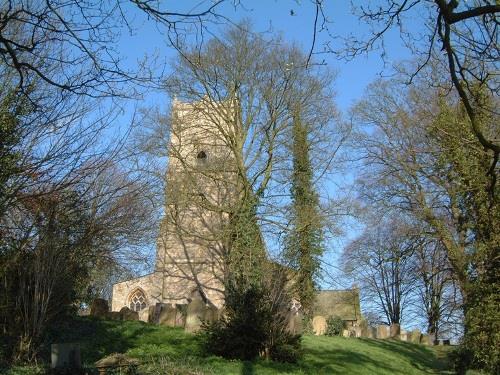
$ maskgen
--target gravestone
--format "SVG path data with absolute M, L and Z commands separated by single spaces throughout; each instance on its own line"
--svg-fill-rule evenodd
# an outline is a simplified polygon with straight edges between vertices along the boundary
M 390 325 L 390 338 L 399 338 L 400 332 L 401 331 L 400 324 L 397 324 L 395 323 Z
M 148 322 L 149 320 L 149 308 L 146 308 L 142 309 L 138 312 L 139 320 L 144 322 Z
M 79 344 L 73 343 L 56 343 L 51 345 L 51 369 L 81 369 L 81 359 L 80 348 Z
M 94 317 L 102 318 L 106 318 L 109 310 L 109 308 L 107 300 L 99 298 L 95 298 L 92 302 L 90 310 L 90 315 Z
M 360 331 L 359 332 L 359 336 L 357 337 L 368 337 L 369 335 L 369 331 L 368 333 L 370 326 L 369 328 L 368 322 L 364 319 L 362 319 L 359 324 Z
M 186 322 L 187 308 L 187 304 L 177 304 L 175 307 L 177 311 L 176 313 L 175 320 L 175 327 L 185 327 Z
M 407 331 L 402 329 L 400 333 L 399 337 L 401 341 L 410 341 L 408 340 L 409 336 L 408 338 L 408 333 Z
M 139 320 L 139 316 L 137 312 L 135 311 L 130 310 L 128 307 L 124 306 L 120 311 L 121 317 L 122 320 L 126 321 L 130 321 Z
M 436 335 L 434 334 L 428 334 L 428 343 L 426 344 L 431 345 L 437 345 Z
M 122 316 L 120 312 L 115 311 L 111 311 L 107 313 L 107 318 L 111 320 L 122 320 Z
M 176 320 L 177 308 L 172 306 L 171 304 L 164 304 L 161 309 L 159 317 L 159 324 L 171 327 L 175 327 L 176 325 Z
M 217 321 L 219 316 L 219 312 L 217 308 L 217 307 L 212 304 L 209 304 L 205 306 L 205 309 L 204 316 L 203 320 L 210 323 Z
M 386 325 L 378 325 L 377 328 L 377 338 L 380 339 L 385 339 L 390 337 L 390 327 Z
M 152 305 L 147 308 L 148 312 L 147 322 L 150 323 L 155 323 L 156 310 L 156 306 L 154 305 Z
M 326 319 L 322 316 L 318 316 L 320 315 L 314 317 L 312 321 L 313 331 L 315 335 L 324 335 L 326 332 L 327 328 L 327 324 Z
M 202 320 L 205 319 L 205 309 L 206 311 L 205 303 L 199 298 L 195 298 L 188 304 L 187 308 L 185 324 L 185 328 L 186 332 L 190 332 L 192 333 L 197 332 L 201 328 Z
M 287 318 L 287 331 L 293 335 L 302 334 L 303 330 L 303 316 L 301 312 L 288 311 Z
M 356 326 L 351 330 L 353 334 L 353 337 L 363 337 L 362 335 L 363 331 L 362 327 L 358 326 Z
M 427 334 L 421 334 L 420 339 L 420 343 L 424 345 L 429 345 L 429 335 Z
M 411 333 L 411 342 L 419 344 L 421 340 L 421 331 L 417 329 L 414 329 Z
M 377 337 L 377 331 L 376 327 L 370 326 L 368 326 L 368 332 L 367 337 L 372 339 L 376 339 Z

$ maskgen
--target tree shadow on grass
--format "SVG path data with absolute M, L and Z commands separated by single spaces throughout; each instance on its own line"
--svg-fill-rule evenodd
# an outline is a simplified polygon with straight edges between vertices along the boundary
M 349 348 L 354 342 L 347 343 L 344 347 L 337 347 L 328 348 L 324 346 L 320 348 L 307 348 L 305 357 L 297 364 L 289 364 L 261 361 L 254 361 L 253 372 L 242 372 L 242 374 L 258 374 L 260 369 L 264 369 L 278 373 L 291 373 L 301 371 L 305 374 L 354 374 L 363 375 L 409 373 L 449 374 L 452 372 L 444 371 L 447 367 L 445 363 L 440 363 L 431 349 L 418 345 L 393 341 L 388 341 L 364 339 L 349 339 L 362 341 L 362 346 L 356 346 Z M 383 352 L 387 355 L 376 355 Z M 393 357 L 386 354 L 394 353 Z
M 60 323 L 52 328 L 45 343 L 41 357 L 49 363 L 50 357 L 50 344 L 55 343 L 67 343 L 71 342 L 80 344 L 82 360 L 84 364 L 92 366 L 94 362 L 112 353 L 124 353 L 128 350 L 137 347 L 141 338 L 147 337 L 155 331 L 155 327 L 139 321 L 134 322 L 128 321 L 110 321 L 91 318 L 87 318 L 77 317 Z
M 394 340 L 379 340 L 360 338 L 358 339 L 369 345 L 378 348 L 392 352 L 396 352 L 405 357 L 410 362 L 412 366 L 422 371 L 440 371 L 447 374 L 448 364 L 444 359 L 438 357 L 434 351 L 429 347 L 418 344 L 411 343 Z

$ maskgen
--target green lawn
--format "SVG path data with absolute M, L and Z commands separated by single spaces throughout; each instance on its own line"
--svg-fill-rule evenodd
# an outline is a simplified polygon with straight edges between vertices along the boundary
M 87 367 L 92 367 L 93 362 L 113 352 L 125 353 L 144 362 L 140 369 L 141 374 L 177 374 L 181 375 L 208 374 L 364 374 L 447 374 L 445 357 L 447 348 L 439 347 L 434 348 L 402 342 L 387 340 L 381 340 L 307 336 L 303 336 L 304 358 L 297 364 L 282 364 L 259 360 L 251 362 L 230 361 L 215 357 L 204 357 L 195 336 L 184 333 L 182 329 L 177 329 L 146 324 L 141 322 L 102 321 L 86 319 L 79 319 L 55 330 L 51 342 L 81 342 L 82 357 Z M 18 368 L 7 371 L 9 375 L 35 373 L 34 369 Z

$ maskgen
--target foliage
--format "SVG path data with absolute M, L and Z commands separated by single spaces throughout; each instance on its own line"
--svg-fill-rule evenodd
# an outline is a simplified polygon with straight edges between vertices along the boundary
M 336 316 L 331 316 L 327 318 L 327 326 L 326 333 L 324 333 L 328 336 L 341 336 L 343 332 L 344 326 L 344 322 L 340 317 Z
M 465 320 L 464 353 L 470 353 L 472 366 L 494 371 L 498 362 L 497 339 L 491 336 L 491 323 L 498 319 L 499 309 L 498 299 L 499 267 L 498 263 L 500 210 L 498 206 L 500 189 L 493 178 L 498 162 L 494 154 L 483 147 L 471 128 L 470 120 L 458 99 L 439 90 L 429 88 L 426 82 L 414 82 L 415 87 L 409 89 L 394 82 L 380 82 L 371 88 L 369 97 L 358 109 L 363 123 L 374 126 L 362 141 L 371 170 L 362 182 L 363 192 L 369 201 L 404 212 L 425 224 L 425 233 L 443 247 L 449 266 L 451 278 L 460 290 L 462 307 Z M 498 115 L 492 110 L 477 117 L 485 134 L 494 134 L 498 129 Z M 483 108 L 494 108 L 495 100 L 476 88 L 475 96 Z M 401 150 L 405 151 L 402 158 Z
M 240 284 L 245 281 L 232 278 L 225 289 L 225 312 L 223 317 L 219 320 L 204 326 L 203 331 L 203 337 L 205 344 L 205 350 L 209 353 L 231 359 L 252 360 L 260 355 L 277 361 L 290 362 L 296 362 L 300 355 L 300 337 L 289 334 L 286 330 L 286 320 L 281 308 L 272 297 L 269 289 L 257 284 Z
M 305 315 L 311 315 L 316 291 L 316 281 L 319 275 L 320 267 L 320 259 L 324 252 L 322 219 L 319 213 L 319 199 L 313 184 L 313 172 L 310 157 L 311 144 L 308 138 L 310 131 L 309 127 L 302 120 L 299 106 L 292 109 L 293 120 L 292 129 L 292 144 L 293 166 L 291 192 L 292 202 L 292 230 L 288 237 L 286 245 L 285 256 L 291 263 L 297 271 L 296 282 L 296 291 Z
M 50 342 L 80 342 L 85 368 L 92 368 L 94 362 L 114 352 L 120 352 L 140 360 L 139 374 L 163 374 L 170 373 L 182 375 L 193 374 L 215 375 L 256 374 L 262 375 L 281 374 L 299 375 L 310 374 L 337 374 L 388 375 L 399 373 L 418 375 L 433 373 L 448 373 L 445 359 L 447 347 L 429 347 L 398 341 L 361 339 L 307 335 L 303 337 L 303 358 L 296 363 L 282 363 L 260 359 L 252 361 L 227 360 L 220 357 L 205 356 L 201 350 L 197 337 L 186 333 L 181 329 L 147 324 L 135 321 L 108 321 L 80 318 L 61 325 L 54 331 L 43 355 L 44 364 L 48 364 L 50 357 L 49 347 Z M 45 374 L 43 366 L 36 367 L 18 367 L 11 369 L 0 368 L 0 373 L 11 375 Z

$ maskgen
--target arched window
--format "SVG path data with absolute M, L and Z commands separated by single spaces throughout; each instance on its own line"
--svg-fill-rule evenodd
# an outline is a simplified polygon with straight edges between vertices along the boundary
M 129 300 L 129 308 L 133 311 L 137 311 L 137 312 L 147 307 L 147 305 L 146 298 L 144 293 L 141 289 L 137 289 L 130 295 Z

